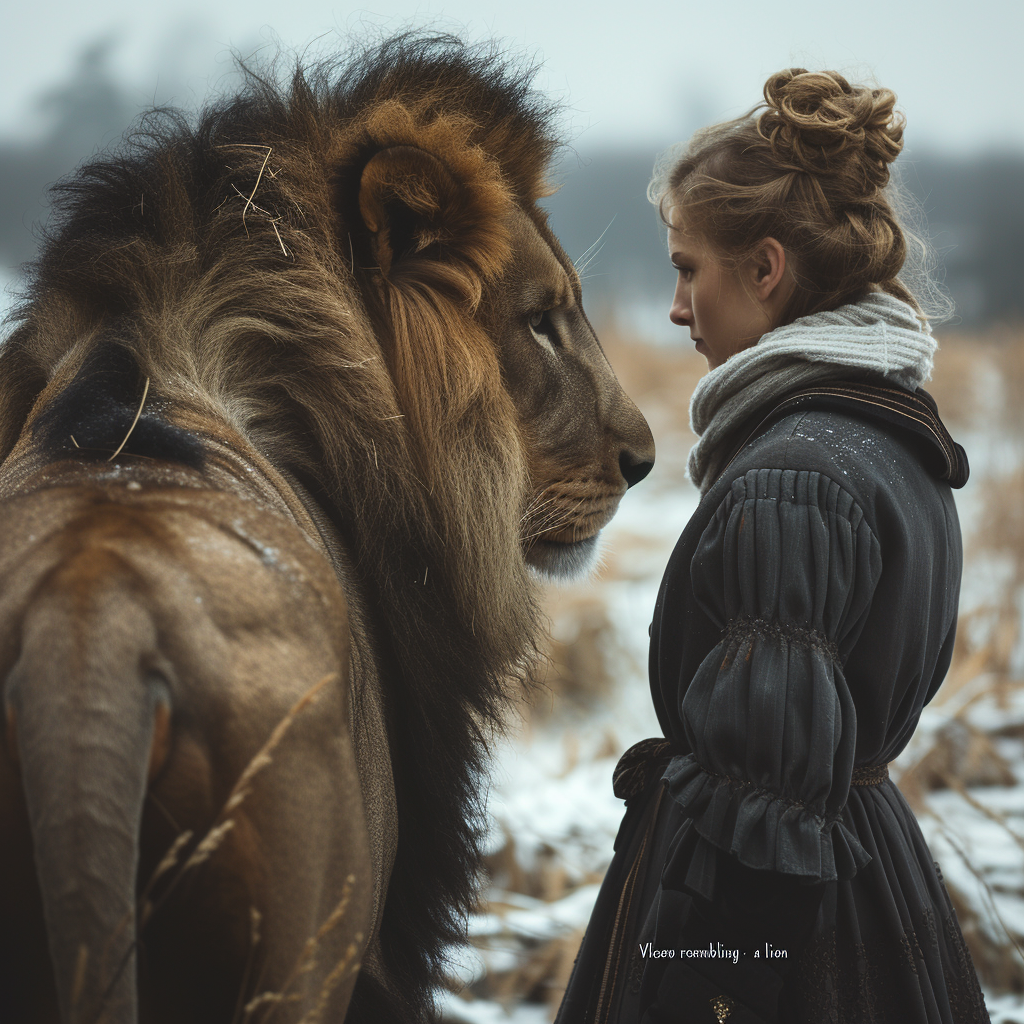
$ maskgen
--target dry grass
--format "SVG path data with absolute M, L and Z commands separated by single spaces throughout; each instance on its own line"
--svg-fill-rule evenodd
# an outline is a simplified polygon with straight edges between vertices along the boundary
M 979 397 L 984 385 L 980 370 L 991 363 L 993 345 L 989 339 L 956 333 L 946 333 L 940 329 L 936 334 L 939 346 L 932 380 L 925 385 L 937 402 L 943 420 L 951 430 L 969 424 L 977 411 Z
M 1024 441 L 1024 406 L 1019 399 L 1024 393 L 1024 328 L 1004 326 L 981 332 L 969 332 L 940 328 L 936 333 L 939 346 L 933 379 L 925 386 L 935 398 L 947 425 L 963 426 L 977 420 L 983 428 L 995 430 Z
M 344 885 L 340 901 L 315 934 L 308 939 L 293 968 L 280 989 L 255 996 L 244 1007 L 243 1024 L 250 1024 L 258 1010 L 264 1010 L 259 1024 L 270 1024 L 279 1005 L 298 1000 L 299 996 L 291 991 L 298 982 L 315 967 L 320 956 L 323 940 L 340 925 L 344 919 L 356 880 L 354 875 L 349 875 Z M 341 959 L 330 971 L 323 984 L 314 1007 L 302 1017 L 298 1024 L 318 1024 L 327 1008 L 331 995 L 340 982 L 359 969 L 358 944 L 362 942 L 363 936 L 357 932 L 354 942 L 350 943 Z M 254 934 L 258 937 L 258 930 L 254 928 Z
M 989 702 L 1003 712 L 1019 704 L 1024 682 L 1017 659 L 1021 639 L 1024 578 L 1024 404 L 1024 333 L 1003 330 L 984 335 L 954 335 L 943 342 L 931 389 L 948 424 L 972 429 L 980 443 L 993 445 L 993 452 L 974 452 L 986 466 L 984 477 L 971 485 L 981 488 L 978 518 L 965 525 L 965 571 L 982 564 L 999 567 L 999 574 L 987 580 L 986 602 L 962 613 L 951 668 L 934 704 L 952 711 L 949 722 L 935 733 L 933 746 L 899 777 L 899 786 L 918 814 L 930 814 L 927 793 L 949 789 L 985 819 L 996 824 L 1021 851 L 1019 878 L 1024 878 L 1024 819 L 987 804 L 984 787 L 1018 785 L 1021 768 L 999 751 L 1000 740 L 1024 738 L 1024 727 L 1009 718 L 1004 726 L 985 731 L 971 723 L 971 713 L 979 703 Z M 1004 881 L 978 870 L 960 837 L 938 820 L 939 832 L 977 882 L 983 902 L 973 902 L 946 880 L 969 948 L 983 982 L 994 992 L 1024 992 L 1024 937 L 1008 920 L 1001 906 L 1007 897 L 1024 897 L 1020 882 L 1008 889 Z
M 300 698 L 275 727 L 265 743 L 249 762 L 237 780 L 215 820 L 155 902 L 150 897 L 158 881 L 176 866 L 181 852 L 192 839 L 192 832 L 186 831 L 178 835 L 148 881 L 138 901 L 140 929 L 167 898 L 185 874 L 205 862 L 221 845 L 236 823 L 230 816 L 250 794 L 253 778 L 272 763 L 272 754 L 299 715 L 318 698 L 324 687 L 337 676 L 333 673 L 325 676 L 315 684 Z
M 528 713 L 544 716 L 563 710 L 566 701 L 582 710 L 608 695 L 615 683 L 615 673 L 609 662 L 610 656 L 620 648 L 605 602 L 587 592 L 585 587 L 549 593 L 546 604 L 551 626 L 544 659 L 534 674 L 539 687 L 533 691 Z
M 197 869 L 215 854 L 236 824 L 232 816 L 249 796 L 256 776 L 272 765 L 274 752 L 299 716 L 317 700 L 326 686 L 338 677 L 334 672 L 325 676 L 307 690 L 275 726 L 268 738 L 242 771 L 213 823 L 182 864 L 180 857 L 193 840 L 193 833 L 186 830 L 179 834 L 155 869 L 137 900 L 137 935 L 141 934 L 149 919 L 164 905 L 186 874 Z M 261 993 L 242 1005 L 242 999 L 259 941 L 262 916 L 257 908 L 250 907 L 250 951 L 234 1020 L 248 1024 L 261 1009 L 260 1024 L 267 1024 L 280 1004 L 297 1000 L 298 996 L 289 990 L 316 964 L 322 941 L 342 920 L 350 900 L 355 878 L 350 875 L 344 885 L 341 900 L 314 936 L 308 939 L 292 971 L 279 991 Z M 329 973 L 313 1009 L 298 1024 L 318 1024 L 328 1004 L 332 991 L 347 976 L 359 969 L 358 948 L 352 943 L 342 959 Z M 158 886 L 173 871 L 157 898 L 153 896 Z M 127 964 L 127 956 L 115 974 L 115 980 Z M 362 935 L 356 935 L 357 942 L 362 942 Z

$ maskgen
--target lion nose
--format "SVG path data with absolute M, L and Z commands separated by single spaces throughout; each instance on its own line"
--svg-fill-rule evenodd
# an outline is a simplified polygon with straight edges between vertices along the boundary
M 653 449 L 647 458 L 647 452 L 642 455 L 624 448 L 619 454 L 619 463 L 620 471 L 627 484 L 627 488 L 631 487 L 645 478 L 654 466 Z

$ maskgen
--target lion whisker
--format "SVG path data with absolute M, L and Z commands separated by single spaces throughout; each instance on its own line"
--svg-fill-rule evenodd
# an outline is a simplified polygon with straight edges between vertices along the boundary
M 615 216 L 614 214 L 607 226 L 575 263 L 577 274 L 582 278 L 591 264 L 598 255 L 603 247 L 601 244 L 605 236 L 614 222 Z
M 520 525 L 532 519 L 542 506 L 534 506 L 530 505 L 523 513 L 520 518 Z
M 531 533 L 523 537 L 523 541 L 529 541 L 545 533 L 561 528 L 566 525 L 573 525 L 573 542 L 576 542 L 579 524 L 575 521 L 576 513 L 588 503 L 586 498 L 574 499 L 573 505 L 568 508 L 561 508 L 557 510 L 559 514 L 546 521 L 536 524 L 537 528 Z
M 561 503 L 565 500 L 564 496 L 557 495 L 553 495 L 544 501 L 538 504 L 532 511 L 531 516 L 538 522 L 555 521 L 564 513 L 564 507 Z
M 527 539 L 548 531 L 557 528 L 565 521 L 566 513 L 560 509 L 554 509 L 548 514 L 534 521 L 531 525 L 531 532 L 527 535 Z
M 564 516 L 559 516 L 540 524 L 531 533 L 524 535 L 523 540 L 528 541 L 551 531 L 559 528 L 569 520 Z
M 533 518 L 528 527 L 531 531 L 524 539 L 536 536 L 551 529 L 556 528 L 564 518 L 565 514 L 564 510 L 560 508 L 547 509 L 544 514 Z
M 531 499 L 519 522 L 523 522 L 532 516 L 536 515 L 538 511 L 546 506 L 553 504 L 557 499 L 553 496 L 545 496 L 545 491 Z

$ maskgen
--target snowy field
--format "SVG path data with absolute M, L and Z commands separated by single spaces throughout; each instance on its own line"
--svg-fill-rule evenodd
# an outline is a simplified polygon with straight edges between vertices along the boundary
M 682 472 L 692 438 L 686 428 L 686 403 L 701 368 L 685 354 L 626 346 L 613 340 L 608 354 L 653 427 L 659 462 L 650 479 L 628 494 L 606 537 L 603 564 L 594 580 L 548 593 L 553 638 L 548 675 L 512 735 L 497 746 L 490 793 L 489 884 L 470 926 L 471 945 L 459 951 L 457 978 L 445 1000 L 446 1019 L 467 1024 L 543 1024 L 552 1020 L 610 855 L 623 807 L 611 792 L 611 773 L 620 753 L 638 739 L 660 734 L 651 704 L 646 675 L 648 628 L 664 564 L 698 497 Z M 967 449 L 973 476 L 957 497 L 966 549 L 959 638 L 948 679 L 909 744 L 892 771 L 915 810 L 949 887 L 997 1024 L 1024 1024 L 1024 699 L 1024 512 L 1024 413 L 1010 397 L 1024 392 L 1024 338 L 951 339 L 943 344 L 931 390 L 952 433 Z

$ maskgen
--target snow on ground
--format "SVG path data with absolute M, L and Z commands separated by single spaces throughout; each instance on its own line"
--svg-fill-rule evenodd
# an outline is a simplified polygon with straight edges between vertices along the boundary
M 469 1003 L 449 993 L 441 1003 L 444 1021 L 454 1024 L 549 1024 L 551 1018 L 546 1008 L 540 1005 L 523 1003 L 508 1011 L 498 1003 L 482 1000 Z
M 1024 1024 L 1024 1000 L 1017 994 L 995 995 L 985 991 L 986 1004 L 990 1014 L 992 1024 Z M 524 1017 L 521 1022 L 516 1017 L 516 1024 L 527 1024 L 528 1019 L 532 1023 L 532 1019 Z M 511 1018 L 505 1017 L 506 1022 Z

